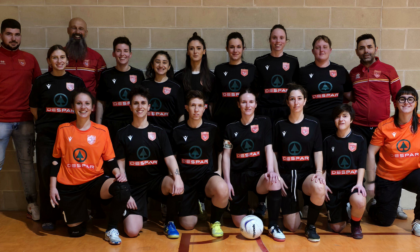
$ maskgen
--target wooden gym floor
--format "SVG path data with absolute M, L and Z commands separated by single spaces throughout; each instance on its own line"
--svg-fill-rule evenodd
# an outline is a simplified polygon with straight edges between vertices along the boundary
M 305 223 L 301 224 L 301 229 L 296 233 L 285 232 L 286 242 L 276 242 L 266 235 L 267 231 L 257 240 L 245 240 L 240 234 L 239 229 L 233 227 L 230 218 L 225 218 L 222 228 L 225 233 L 225 237 L 216 239 L 210 236 L 207 224 L 204 220 L 200 220 L 196 228 L 191 231 L 179 230 L 181 234 L 180 239 L 174 240 L 167 239 L 163 233 L 160 221 L 160 213 L 155 214 L 145 225 L 143 230 L 137 238 L 128 238 L 122 234 L 122 245 L 112 246 L 103 240 L 106 225 L 104 220 L 91 220 L 88 225 L 88 230 L 86 236 L 79 238 L 71 238 L 67 236 L 67 230 L 63 223 L 59 222 L 55 231 L 51 232 L 43 231 L 40 223 L 27 219 L 25 212 L 0 211 L 0 252 L 9 252 L 28 251 L 32 252 L 43 251 L 55 251 L 59 252 L 72 251 L 134 251 L 138 252 L 147 251 L 201 252 L 210 251 L 218 252 L 249 251 L 257 252 L 272 251 L 338 251 L 342 252 L 355 251 L 383 252 L 388 251 L 399 251 L 403 252 L 420 251 L 420 238 L 411 234 L 411 223 L 413 219 L 413 210 L 406 210 L 408 220 L 396 220 L 391 227 L 379 227 L 369 223 L 369 218 L 365 216 L 362 223 L 364 238 L 360 240 L 355 240 L 348 236 L 350 229 L 349 223 L 342 234 L 335 234 L 327 230 L 327 219 L 325 215 L 321 214 L 316 225 L 318 229 L 318 233 L 321 237 L 321 242 L 317 243 L 308 242 L 304 234 Z M 120 226 L 121 234 L 123 229 Z

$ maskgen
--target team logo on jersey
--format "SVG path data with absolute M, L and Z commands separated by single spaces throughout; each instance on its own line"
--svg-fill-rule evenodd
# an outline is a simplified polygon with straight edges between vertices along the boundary
M 137 152 L 137 156 L 139 159 L 140 160 L 145 160 L 149 158 L 151 154 L 150 150 L 146 146 L 142 146 L 138 148 Z
M 25 59 L 18 59 L 18 63 L 22 66 L 25 66 L 26 64 L 26 63 Z
M 234 92 L 239 92 L 241 88 L 242 85 L 240 80 L 236 79 L 232 79 L 229 83 L 228 85 L 230 90 Z
M 186 142 L 188 137 L 189 136 L 183 136 L 184 141 Z
M 227 76 L 228 72 L 224 72 L 224 75 Z
M 250 139 L 246 139 L 242 141 L 241 146 L 242 150 L 245 152 L 251 152 L 253 150 L 254 146 L 254 142 Z
M 148 136 L 149 140 L 154 141 L 156 138 L 156 133 L 154 132 L 148 132 Z
M 309 74 L 310 78 L 312 78 L 314 74 L 312 73 Z
M 66 95 L 62 93 L 59 93 L 54 96 L 54 102 L 56 106 L 61 107 L 65 107 L 68 103 L 68 99 Z
M 76 149 L 75 149 L 73 153 L 73 157 L 76 161 L 80 163 L 84 162 L 87 158 L 87 153 L 84 149 L 78 148 Z
M 394 132 L 392 134 L 394 138 L 396 136 L 396 132 Z
M 403 139 L 401 140 L 397 143 L 396 147 L 399 152 L 406 152 L 410 150 L 411 146 L 411 145 L 410 141 L 406 140 L 407 139 Z
M 353 152 L 357 150 L 357 143 L 355 143 L 349 142 L 348 145 L 349 150 L 352 152 Z
M 351 164 L 351 160 L 349 156 L 345 155 L 343 155 L 338 158 L 338 166 L 342 169 L 346 169 L 350 168 Z
M 202 149 L 198 146 L 192 146 L 189 150 L 189 156 L 193 159 L 197 159 L 201 157 L 202 153 Z
M 166 96 L 167 95 L 171 93 L 171 88 L 167 87 L 163 87 L 163 92 Z
M 51 85 L 52 84 L 48 84 L 46 85 L 49 90 L 51 86 Z
M 337 71 L 335 70 L 330 70 L 329 72 L 331 77 L 335 78 L 337 75 Z
M 332 89 L 332 85 L 331 83 L 326 81 L 323 81 L 319 83 L 318 88 L 321 93 L 327 93 L 331 91 Z
M 355 77 L 355 79 L 359 79 L 360 77 L 360 73 L 357 73 Z
M 87 138 L 87 142 L 91 145 L 93 145 L 96 141 L 96 136 L 94 135 L 88 135 Z
M 130 82 L 134 83 L 132 84 L 137 83 L 137 76 L 135 75 L 130 75 L 129 78 L 130 78 Z
M 374 75 L 377 79 L 378 78 L 381 76 L 381 71 L 377 70 L 374 70 Z
M 283 61 L 283 65 L 282 65 L 284 70 L 287 71 L 290 69 L 290 63 L 284 62 Z
M 284 80 L 282 76 L 280 75 L 274 75 L 271 79 L 271 85 L 274 87 L 278 88 L 282 86 L 284 82 Z
M 334 152 L 335 148 L 334 146 L 330 149 L 332 149 L 332 152 Z
M 302 150 L 302 147 L 300 143 L 296 141 L 291 142 L 288 146 L 288 151 L 290 155 L 295 156 L 300 154 Z
M 265 67 L 267 71 L 269 69 L 269 65 L 267 65 Z
M 72 138 L 73 137 L 68 137 L 69 142 L 71 142 Z
M 87 67 L 89 66 L 89 60 L 84 60 L 83 63 L 84 66 Z
M 235 132 L 234 134 L 236 138 L 238 134 L 238 133 L 239 132 Z
M 132 139 L 132 135 L 129 135 L 128 138 L 131 142 Z
M 66 86 L 67 90 L 72 91 L 74 90 L 74 83 L 68 83 L 70 82 L 66 83 Z
M 116 79 L 114 79 L 116 78 L 112 79 L 112 81 L 115 85 L 116 82 Z
M 286 135 L 286 131 L 282 131 L 283 137 Z
M 309 135 L 309 127 L 301 127 L 301 133 L 304 137 L 305 136 Z
M 132 90 L 128 88 L 123 88 L 119 91 L 119 95 L 121 99 L 121 100 L 126 101 L 128 101 L 128 93 Z
M 251 125 L 251 132 L 253 133 L 257 133 L 259 130 L 259 125 Z
M 248 75 L 248 69 L 241 69 L 241 75 L 245 77 Z
M 157 98 L 152 98 L 150 101 L 151 106 L 151 110 L 154 111 L 159 111 L 162 105 L 162 102 Z
M 209 132 L 201 132 L 201 137 L 203 141 L 207 141 L 209 138 Z

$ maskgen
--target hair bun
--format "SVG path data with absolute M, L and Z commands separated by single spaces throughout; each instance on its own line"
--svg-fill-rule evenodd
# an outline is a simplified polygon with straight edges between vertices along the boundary
M 194 31 L 193 36 L 194 37 L 199 37 L 196 31 L 195 33 Z

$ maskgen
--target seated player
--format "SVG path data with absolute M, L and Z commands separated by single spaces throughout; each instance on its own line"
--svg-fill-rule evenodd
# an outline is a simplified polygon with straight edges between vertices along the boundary
M 53 151 L 53 159 L 51 168 L 50 187 L 50 199 L 54 208 L 57 204 L 63 213 L 64 219 L 68 227 L 70 237 L 80 237 L 86 233 L 86 222 L 88 218 L 88 199 L 111 199 L 109 220 L 104 239 L 111 244 L 121 244 L 117 227 L 130 196 L 130 189 L 124 173 L 120 172 L 107 128 L 91 121 L 90 117 L 95 100 L 91 93 L 85 88 L 74 92 L 71 104 L 76 116 L 76 121 L 62 124 L 58 127 L 56 140 Z M 111 170 L 115 178 L 105 177 L 103 168 Z
M 326 137 L 323 144 L 324 169 L 326 172 L 326 204 L 328 211 L 328 221 L 330 226 L 333 231 L 339 233 L 345 228 L 348 217 L 346 207 L 348 202 L 350 202 L 351 208 L 351 233 L 353 238 L 358 239 L 363 238 L 360 222 L 364 212 L 366 204 L 366 191 L 363 186 L 363 182 L 365 171 L 367 147 L 365 140 L 362 136 L 352 132 L 350 126 L 354 118 L 355 113 L 352 107 L 347 104 L 341 104 L 334 109 L 332 114 L 337 128 L 337 133 Z
M 249 88 L 242 91 L 239 95 L 238 105 L 242 116 L 240 120 L 229 124 L 226 127 L 223 143 L 223 171 L 224 177 L 229 189 L 229 197 L 230 201 L 229 208 L 234 224 L 239 227 L 242 219 L 246 216 L 248 209 L 248 191 L 252 191 L 260 195 L 268 194 L 267 199 L 267 203 L 269 219 L 269 224 L 268 228 L 269 234 L 276 241 L 285 241 L 285 237 L 277 223 L 281 204 L 281 189 L 285 191 L 285 185 L 283 181 L 280 177 L 274 170 L 273 166 L 274 156 L 272 148 L 272 126 L 269 117 L 255 117 L 254 113 L 257 106 L 256 100 L 256 96 Z
M 199 210 L 199 206 L 197 202 L 202 191 L 207 197 L 211 199 L 211 210 L 210 227 L 212 236 L 217 237 L 223 237 L 220 221 L 228 202 L 228 188 L 226 184 L 219 174 L 214 171 L 215 161 L 213 159 L 213 152 L 216 151 L 220 152 L 220 148 L 214 147 L 221 142 L 217 140 L 218 132 L 216 124 L 202 119 L 203 114 L 205 109 L 204 96 L 200 91 L 192 90 L 187 95 L 185 108 L 189 114 L 189 119 L 176 126 L 173 131 L 174 149 L 181 172 L 181 176 L 184 183 L 185 190 L 179 213 L 179 218 L 181 226 L 188 230 L 193 229 L 197 223 Z
M 175 227 L 174 220 L 177 213 L 177 204 L 182 199 L 182 195 L 184 188 L 180 175 L 177 163 L 172 151 L 168 137 L 165 130 L 148 122 L 147 114 L 150 109 L 149 99 L 150 99 L 148 90 L 141 86 L 132 89 L 128 96 L 133 117 L 132 123 L 120 129 L 117 133 L 115 151 L 119 166 L 122 172 L 126 172 L 127 179 L 131 189 L 131 196 L 127 204 L 127 211 L 124 216 L 124 227 L 126 234 L 130 237 L 137 237 L 143 226 L 144 219 L 148 217 L 147 208 L 147 198 L 151 197 L 157 200 L 167 202 L 168 209 L 164 231 L 168 238 L 178 238 L 179 234 Z M 168 175 L 168 168 L 171 174 L 172 175 Z

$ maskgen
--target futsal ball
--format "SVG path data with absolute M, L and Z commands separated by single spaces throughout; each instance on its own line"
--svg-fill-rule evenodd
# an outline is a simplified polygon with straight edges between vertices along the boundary
M 240 225 L 240 229 L 241 233 L 245 238 L 250 239 L 257 239 L 263 233 L 264 227 L 263 223 L 260 218 L 254 215 L 249 215 L 245 217 L 241 221 Z

